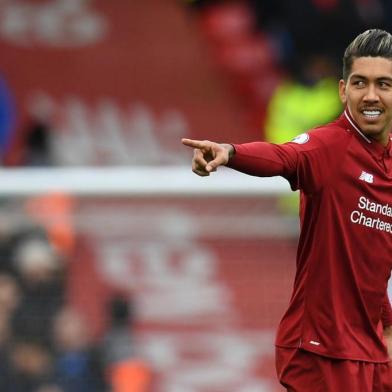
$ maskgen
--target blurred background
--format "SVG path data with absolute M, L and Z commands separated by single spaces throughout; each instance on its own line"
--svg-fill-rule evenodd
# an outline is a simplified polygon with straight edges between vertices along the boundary
M 342 110 L 337 93 L 343 50 L 358 33 L 372 26 L 391 30 L 392 2 L 385 0 L 239 0 L 235 1 L 197 0 L 0 0 L 0 160 L 2 164 L 0 194 L 0 386 L 2 392 L 274 392 L 282 390 L 275 380 L 273 340 L 276 328 L 289 299 L 294 271 L 298 229 L 295 196 L 287 196 L 288 186 L 273 192 L 252 192 L 246 183 L 234 193 L 229 171 L 219 193 L 213 193 L 210 180 L 193 177 L 190 171 L 191 152 L 180 145 L 181 137 L 240 143 L 257 139 L 284 143 L 303 131 L 333 119 Z M 125 168 L 139 174 L 137 182 L 123 174 L 116 192 L 108 189 L 108 182 Z M 191 193 L 175 169 L 185 170 L 205 193 Z M 94 181 L 94 190 L 81 191 Z M 156 176 L 144 175 L 162 169 Z M 175 183 L 177 192 L 167 191 Z

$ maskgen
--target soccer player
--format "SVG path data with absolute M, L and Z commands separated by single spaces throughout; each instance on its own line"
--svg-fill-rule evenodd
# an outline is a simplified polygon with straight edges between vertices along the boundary
M 392 392 L 392 310 L 386 292 L 392 266 L 392 146 L 390 132 L 392 125 L 392 34 L 374 28 L 357 36 L 345 51 L 343 61 L 343 77 L 339 84 L 339 94 L 345 108 L 341 116 L 333 122 L 300 135 L 290 142 L 279 145 L 262 142 L 232 145 L 186 139 L 182 139 L 183 145 L 195 148 L 191 167 L 197 175 L 207 176 L 221 165 L 255 176 L 282 176 L 288 180 L 293 190 L 301 190 L 300 215 L 301 228 L 297 256 L 297 267 L 293 291 L 289 306 L 280 324 L 276 339 L 276 367 L 280 382 L 288 391 L 311 392 Z

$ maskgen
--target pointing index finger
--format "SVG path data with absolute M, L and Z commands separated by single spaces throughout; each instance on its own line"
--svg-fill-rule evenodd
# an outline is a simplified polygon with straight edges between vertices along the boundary
M 197 140 L 187 139 L 188 138 L 183 138 L 182 141 L 183 144 L 189 147 L 197 148 L 201 149 L 206 147 L 205 142 Z

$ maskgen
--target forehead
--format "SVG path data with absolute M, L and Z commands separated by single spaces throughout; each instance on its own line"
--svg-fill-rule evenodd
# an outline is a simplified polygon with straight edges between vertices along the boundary
M 355 58 L 352 64 L 351 71 L 349 77 L 351 77 L 354 75 L 360 75 L 369 78 L 374 78 L 387 77 L 392 78 L 392 59 L 389 59 L 381 57 L 358 57 L 360 58 Z

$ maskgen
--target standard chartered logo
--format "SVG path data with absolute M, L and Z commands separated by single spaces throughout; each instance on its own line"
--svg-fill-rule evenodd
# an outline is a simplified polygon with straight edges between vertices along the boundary
M 360 196 L 358 200 L 358 209 L 351 212 L 350 218 L 351 222 L 371 228 L 390 233 L 392 234 L 392 224 L 386 221 L 381 217 L 387 217 L 392 218 L 392 207 L 388 203 L 384 204 L 377 203 L 370 200 L 364 196 Z M 383 216 L 375 218 L 368 215 L 367 212 L 375 213 Z

